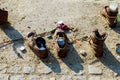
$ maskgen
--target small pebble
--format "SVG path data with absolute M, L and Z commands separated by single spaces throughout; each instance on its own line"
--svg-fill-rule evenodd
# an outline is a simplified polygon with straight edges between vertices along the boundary
M 118 54 L 117 58 L 120 59 L 120 56 Z
M 82 56 L 86 56 L 87 55 L 85 50 L 81 50 L 80 53 Z
M 27 28 L 31 29 L 31 27 L 29 25 Z
M 3 47 L 3 49 L 6 49 L 6 47 Z
M 25 16 L 24 15 L 21 19 L 21 21 L 27 17 Z
M 114 76 L 118 76 L 118 74 L 116 73 L 114 73 Z
M 69 39 L 68 44 L 72 44 L 73 42 L 73 40 L 71 39 Z

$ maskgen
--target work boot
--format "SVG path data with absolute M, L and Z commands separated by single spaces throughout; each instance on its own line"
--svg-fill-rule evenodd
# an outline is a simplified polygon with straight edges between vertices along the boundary
M 95 56 L 98 57 L 102 57 L 103 55 L 103 48 L 104 42 L 107 37 L 107 33 L 104 32 L 100 34 L 98 31 L 98 29 L 95 29 L 90 36 L 90 38 L 89 42 L 95 53 Z
M 58 56 L 61 58 L 63 58 L 67 56 L 68 50 L 68 39 L 65 33 L 61 31 L 60 33 L 59 30 L 56 34 L 56 38 L 57 48 Z
M 29 44 L 30 49 L 32 49 L 32 50 L 40 59 L 44 59 L 48 57 L 48 52 L 49 52 L 46 46 L 46 42 L 45 39 L 44 39 L 41 37 L 35 37 L 31 36 L 31 38 L 29 37 L 29 41 L 28 46 Z M 30 34 L 28 35 L 29 36 L 30 36 Z M 32 34 L 34 33 L 30 33 Z
M 106 18 L 107 22 L 107 24 L 110 25 L 108 26 L 112 28 L 116 27 L 117 21 L 118 8 L 118 4 L 114 3 L 110 3 L 109 6 L 105 6 L 100 12 L 102 16 Z
M 3 24 L 8 23 L 8 11 L 3 10 L 5 9 L 0 9 L 0 24 Z

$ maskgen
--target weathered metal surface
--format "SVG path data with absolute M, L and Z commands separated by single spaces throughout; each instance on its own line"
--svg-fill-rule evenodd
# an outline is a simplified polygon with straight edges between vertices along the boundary
M 95 56 L 98 57 L 102 57 L 103 55 L 103 48 L 104 42 L 107 37 L 107 33 L 103 32 L 105 33 L 99 34 L 98 29 L 97 29 L 95 30 L 94 30 L 90 36 L 90 38 L 89 42 L 91 46 L 94 50 L 95 52 Z
M 0 9 L 0 24 L 7 23 L 8 21 L 8 11 L 6 11 L 3 9 L 4 10 Z

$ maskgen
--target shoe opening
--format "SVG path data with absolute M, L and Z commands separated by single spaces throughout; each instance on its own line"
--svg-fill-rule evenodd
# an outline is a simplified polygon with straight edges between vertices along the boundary
M 46 48 L 46 44 L 45 40 L 41 37 L 38 37 L 36 40 L 36 44 L 40 51 L 41 50 L 45 50 Z

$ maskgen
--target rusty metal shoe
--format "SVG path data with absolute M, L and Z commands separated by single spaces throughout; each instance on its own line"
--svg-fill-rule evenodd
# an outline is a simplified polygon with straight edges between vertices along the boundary
M 48 54 L 49 52 L 46 46 L 46 42 L 44 38 L 40 37 L 32 37 L 29 41 L 28 46 L 29 44 L 29 46 L 32 50 L 40 59 L 44 59 L 48 57 Z
M 58 41 L 56 41 L 57 45 L 58 56 L 61 58 L 63 58 L 67 56 L 68 50 L 68 41 L 67 43 L 68 40 L 66 34 L 63 32 L 59 32 L 56 34 L 57 38 L 56 40 Z
M 107 33 L 104 32 L 104 33 L 99 34 L 98 29 L 95 29 L 90 36 L 90 38 L 89 42 L 95 53 L 95 56 L 98 57 L 102 57 L 103 55 L 103 48 L 104 42 L 107 37 Z
M 117 20 L 118 9 L 118 5 L 116 4 L 110 4 L 109 6 L 105 6 L 100 12 L 102 16 L 106 18 L 107 22 L 107 24 L 110 25 L 108 26 L 112 28 L 116 27 L 117 22 L 116 18 Z
M 5 9 L 0 9 L 0 24 L 8 23 L 8 11 L 3 10 Z

